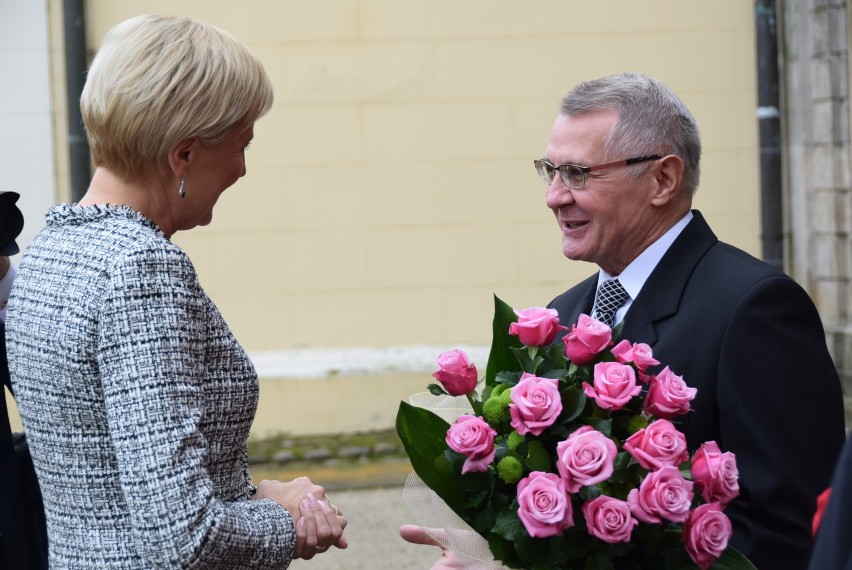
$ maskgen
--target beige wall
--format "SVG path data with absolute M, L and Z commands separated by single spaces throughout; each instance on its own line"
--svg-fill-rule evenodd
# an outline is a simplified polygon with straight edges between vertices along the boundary
M 221 197 L 212 225 L 175 236 L 193 258 L 203 283 L 248 351 L 273 365 L 262 366 L 261 406 L 254 434 L 288 430 L 303 433 L 389 427 L 399 398 L 429 381 L 427 360 L 438 350 L 465 344 L 477 349 L 489 343 L 493 292 L 517 308 L 542 304 L 595 269 L 590 265 L 563 259 L 553 215 L 544 207 L 544 191 L 531 162 L 542 155 L 561 95 L 579 81 L 619 71 L 641 71 L 660 78 L 679 93 L 697 116 L 704 140 L 703 180 L 696 202 L 722 239 L 759 255 L 759 191 L 753 15 L 751 3 L 740 0 L 547 1 L 475 0 L 188 0 L 90 0 L 85 4 L 88 43 L 94 52 L 109 26 L 143 12 L 197 17 L 235 33 L 263 59 L 276 87 L 276 105 L 256 126 L 256 138 L 247 155 L 249 175 Z M 67 200 L 62 56 L 61 1 L 49 0 L 58 200 Z M 292 372 L 295 362 L 307 354 L 310 372 Z M 354 397 L 372 390 L 377 394 L 371 401 Z M 406 348 L 424 347 L 415 357 Z
M 558 235 L 531 162 L 542 154 L 561 94 L 580 80 L 624 70 L 642 71 L 662 79 L 679 92 L 698 117 L 705 143 L 704 176 L 697 202 L 722 238 L 756 253 L 759 245 L 754 43 L 751 3 L 734 0 L 711 2 L 670 0 L 593 3 L 586 0 L 556 0 L 547 2 L 352 0 L 134 1 L 91 0 L 86 3 L 89 44 L 94 47 L 110 26 L 132 15 L 148 12 L 190 15 L 225 28 L 244 40 L 263 60 L 276 86 L 276 105 L 257 125 L 255 141 L 247 155 L 249 175 L 222 197 L 211 226 L 176 236 L 195 261 L 203 283 L 248 350 L 425 344 L 488 343 L 492 291 L 517 307 L 541 304 L 593 270 L 587 264 L 568 262 L 561 255 Z

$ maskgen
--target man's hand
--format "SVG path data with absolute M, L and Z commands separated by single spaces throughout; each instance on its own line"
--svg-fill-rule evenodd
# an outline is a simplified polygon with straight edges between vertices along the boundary
M 400 536 L 409 543 L 436 546 L 441 546 L 422 528 L 416 525 L 404 525 L 400 527 Z M 449 550 L 444 550 L 441 558 L 432 566 L 431 570 L 465 570 L 461 561 L 455 553 Z M 434 530 L 433 534 L 441 534 L 441 530 Z

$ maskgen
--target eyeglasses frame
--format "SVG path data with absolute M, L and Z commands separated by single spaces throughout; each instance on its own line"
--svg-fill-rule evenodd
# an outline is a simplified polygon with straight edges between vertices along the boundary
M 571 163 L 567 163 L 557 166 L 544 159 L 538 159 L 534 160 L 534 165 L 538 174 L 547 185 L 551 184 L 552 180 L 546 180 L 539 169 L 540 164 L 548 166 L 558 173 L 564 184 L 567 188 L 575 190 L 583 188 L 590 173 L 594 171 L 617 167 L 622 167 L 638 163 L 655 160 L 658 160 L 664 157 L 657 155 L 647 155 L 645 156 L 635 157 L 598 165 L 590 166 L 582 166 Z M 572 187 L 566 179 L 565 167 L 572 167 L 577 169 L 583 174 L 583 181 L 580 186 Z

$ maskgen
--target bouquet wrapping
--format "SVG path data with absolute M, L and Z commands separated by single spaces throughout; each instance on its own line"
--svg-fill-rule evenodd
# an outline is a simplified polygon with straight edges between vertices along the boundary
M 618 339 L 619 332 L 584 314 L 570 330 L 560 326 L 556 310 L 537 307 L 516 311 L 496 297 L 493 336 L 484 382 L 463 350 L 442 352 L 430 391 L 400 404 L 396 425 L 415 472 L 406 487 L 406 497 L 424 524 L 445 547 L 457 549 L 469 568 L 509 567 L 535 570 L 631 568 L 751 569 L 755 567 L 728 543 L 733 528 L 723 508 L 738 495 L 736 458 L 711 440 L 690 454 L 685 437 L 678 429 L 678 418 L 689 412 L 696 390 L 655 358 L 649 346 Z

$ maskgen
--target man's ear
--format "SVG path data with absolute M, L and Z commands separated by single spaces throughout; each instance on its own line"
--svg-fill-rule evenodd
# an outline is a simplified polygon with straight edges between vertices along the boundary
M 670 154 L 660 159 L 656 169 L 654 171 L 656 186 L 652 199 L 652 203 L 656 206 L 661 206 L 669 202 L 680 194 L 683 179 L 684 167 L 683 159 L 676 155 Z
M 176 178 L 180 178 L 187 172 L 195 150 L 197 145 L 197 139 L 193 137 L 181 140 L 168 154 L 168 160 L 170 169 Z

